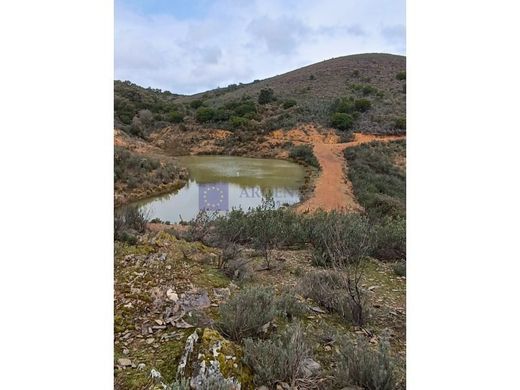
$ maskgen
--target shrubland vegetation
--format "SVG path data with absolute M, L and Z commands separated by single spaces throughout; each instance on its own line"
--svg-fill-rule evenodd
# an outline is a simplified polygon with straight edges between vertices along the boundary
M 321 168 L 311 146 L 307 144 L 302 144 L 304 145 L 300 145 L 292 147 L 289 152 L 289 158 L 316 168 Z
M 347 130 L 355 126 L 356 131 L 384 133 L 404 131 L 402 123 L 397 123 L 395 118 L 403 118 L 405 114 L 405 57 L 379 54 L 367 54 L 332 59 L 265 80 L 259 80 L 246 84 L 235 84 L 191 96 L 177 95 L 167 91 L 140 87 L 127 81 L 116 81 L 114 98 L 115 126 L 131 134 L 146 138 L 153 132 L 167 126 L 183 124 L 187 129 L 200 130 L 200 126 L 261 133 L 275 129 L 292 127 L 298 123 L 314 122 L 327 126 L 331 125 L 341 130 Z
M 151 189 L 158 185 L 170 183 L 179 178 L 180 170 L 177 166 L 170 162 L 162 162 L 158 159 L 136 153 L 125 148 L 116 146 L 114 150 L 114 180 L 116 185 L 121 184 L 126 186 L 130 189 L 137 188 Z
M 405 140 L 385 143 L 376 142 L 345 149 L 344 153 L 349 167 L 348 174 L 353 186 L 356 197 L 371 217 L 404 217 L 406 202 L 406 176 L 404 167 L 405 155 Z
M 383 336 L 374 347 L 362 337 L 353 338 L 342 331 L 331 339 L 338 351 L 330 356 L 333 363 L 324 367 L 317 363 L 323 356 L 315 354 L 316 330 L 311 331 L 305 326 L 309 313 L 321 307 L 326 315 L 335 316 L 342 326 L 358 329 L 371 328 L 373 323 L 372 306 L 374 297 L 367 289 L 367 274 L 372 257 L 395 261 L 401 259 L 405 244 L 388 237 L 402 237 L 404 226 L 395 226 L 396 219 L 372 218 L 367 215 L 338 212 L 319 212 L 311 214 L 298 214 L 291 208 L 275 209 L 270 199 L 266 199 L 262 205 L 249 211 L 235 210 L 220 216 L 203 212 L 183 230 L 173 232 L 179 241 L 172 241 L 166 245 L 163 238 L 152 238 L 159 249 L 186 242 L 201 243 L 220 250 L 215 266 L 242 286 L 225 301 L 220 304 L 215 316 L 214 328 L 228 340 L 242 348 L 241 362 L 251 369 L 254 386 L 266 385 L 273 389 L 280 383 L 308 388 L 338 389 L 354 385 L 369 389 L 398 389 L 399 365 Z M 299 282 L 294 287 L 281 289 L 258 283 L 259 274 L 264 272 L 283 273 L 282 263 L 272 254 L 281 250 L 309 251 L 312 267 L 298 277 Z M 125 231 L 132 235 L 143 234 L 146 219 L 139 210 L 127 208 L 124 215 L 116 217 L 116 240 L 131 245 L 137 245 L 137 239 L 129 239 L 121 232 Z M 402 276 L 405 262 L 401 260 L 390 266 L 390 271 Z M 229 383 L 218 377 L 212 379 L 213 388 L 229 388 Z M 193 250 L 181 249 L 185 263 L 193 256 Z M 253 262 L 256 258 L 263 263 L 261 268 Z

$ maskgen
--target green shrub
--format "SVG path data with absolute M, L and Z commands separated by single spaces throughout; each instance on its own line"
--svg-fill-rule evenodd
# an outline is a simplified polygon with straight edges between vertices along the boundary
M 262 105 L 269 103 L 275 100 L 274 97 L 274 91 L 270 88 L 266 88 L 268 89 L 262 89 L 260 92 L 258 99 L 258 103 Z
M 175 111 L 173 111 L 168 114 L 168 121 L 174 123 L 179 123 L 183 122 L 184 118 L 184 116 L 182 113 Z
M 254 383 L 259 386 L 266 385 L 272 388 L 278 382 L 286 382 L 294 389 L 298 380 L 305 378 L 304 364 L 306 360 L 310 358 L 310 350 L 304 338 L 304 332 L 299 324 L 294 324 L 281 333 L 267 340 L 262 340 L 254 341 L 250 339 L 245 340 L 244 353 L 244 360 L 254 370 Z
M 406 220 L 402 217 L 386 217 L 379 222 L 375 227 L 374 232 L 374 242 L 371 254 L 374 257 L 380 260 L 394 260 L 404 258 L 406 257 Z
M 250 122 L 248 119 L 241 117 L 236 116 L 232 116 L 230 119 L 230 123 L 233 128 L 246 128 L 249 126 Z
M 344 153 L 348 166 L 348 176 L 352 183 L 355 195 L 358 200 L 372 218 L 380 218 L 386 216 L 406 216 L 406 175 L 404 170 L 396 164 L 396 161 L 405 157 L 405 150 L 406 144 L 404 140 L 392 142 L 375 142 L 345 149 Z
M 406 72 L 404 71 L 402 71 L 398 73 L 397 72 L 396 79 L 401 81 L 402 80 L 406 80 Z
M 190 102 L 190 107 L 194 109 L 198 109 L 199 108 L 203 105 L 203 101 L 199 99 L 197 99 Z
M 355 111 L 354 100 L 352 97 L 343 97 L 335 100 L 331 107 L 331 112 L 336 113 L 340 113 L 351 114 Z
M 405 130 L 406 130 L 406 118 L 404 117 L 398 117 L 400 118 L 396 118 L 394 122 L 394 126 L 396 129 Z
M 114 238 L 117 240 L 125 241 L 131 244 L 135 244 L 137 240 L 133 233 L 142 233 L 146 230 L 147 219 L 143 211 L 139 208 L 135 206 L 129 206 L 117 211 L 114 216 Z
M 396 364 L 389 351 L 389 343 L 385 340 L 380 340 L 379 347 L 376 351 L 363 337 L 358 337 L 355 342 L 344 336 L 339 343 L 339 355 L 337 365 L 334 374 L 335 385 L 339 388 L 347 386 L 358 386 L 368 390 L 395 390 L 397 386 L 396 368 Z
M 285 100 L 282 105 L 284 109 L 287 109 L 292 107 L 296 105 L 297 104 L 296 100 L 292 99 L 288 99 L 290 100 Z
M 220 319 L 217 325 L 220 331 L 228 337 L 235 341 L 240 341 L 246 337 L 254 337 L 261 331 L 261 327 L 274 319 L 276 312 L 273 290 L 257 287 L 252 287 L 241 291 L 230 299 L 220 307 Z
M 204 107 L 199 107 L 196 112 L 196 116 L 195 114 L 196 120 L 200 123 L 208 122 L 210 121 L 214 118 L 215 112 L 212 108 Z
M 234 113 L 238 116 L 243 116 L 249 113 L 256 113 L 257 111 L 256 106 L 254 102 L 250 100 L 249 100 L 242 102 L 235 107 L 234 109 Z
M 309 298 L 316 302 L 317 304 L 331 312 L 335 312 L 348 323 L 356 323 L 356 319 L 353 316 L 354 310 L 357 310 L 356 303 L 353 298 L 349 293 L 348 281 L 345 276 L 336 271 L 326 270 L 319 270 L 313 272 L 307 273 L 300 282 L 299 288 L 305 298 Z M 369 308 L 366 290 L 360 289 L 362 317 L 365 321 L 369 315 Z
M 370 100 L 366 99 L 358 99 L 360 100 L 355 100 L 354 105 L 354 107 L 355 111 L 360 112 L 364 112 L 368 111 L 371 107 L 371 103 Z
M 231 112 L 227 110 L 221 108 L 214 110 L 213 120 L 217 122 L 221 122 L 229 120 L 230 116 L 231 116 Z
M 350 264 L 358 263 L 370 250 L 370 237 L 371 227 L 369 221 L 365 216 L 355 213 L 346 213 L 334 211 L 328 212 L 319 212 L 315 213 L 309 223 L 309 239 L 313 247 L 313 261 L 315 265 L 322 266 L 332 266 L 341 267 Z
M 294 294 L 288 291 L 284 291 L 279 297 L 276 302 L 277 310 L 279 314 L 285 317 L 290 321 L 297 317 L 302 316 L 306 311 L 306 306 L 297 299 Z
M 320 167 L 318 160 L 314 154 L 313 149 L 310 145 L 305 144 L 301 145 L 295 146 L 289 151 L 289 158 L 295 159 L 295 160 L 303 162 L 311 166 L 318 168 Z
M 332 115 L 331 120 L 331 126 L 341 130 L 348 130 L 352 129 L 354 120 L 351 115 L 344 113 L 337 112 Z

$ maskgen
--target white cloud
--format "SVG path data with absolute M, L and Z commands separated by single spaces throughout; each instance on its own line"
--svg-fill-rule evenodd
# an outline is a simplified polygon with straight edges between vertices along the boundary
M 176 18 L 174 12 L 166 14 L 144 14 L 116 2 L 115 63 L 115 79 L 129 80 L 141 85 L 170 90 L 177 93 L 190 94 L 233 83 L 246 82 L 271 76 L 332 57 L 365 52 L 386 52 L 405 54 L 404 1 L 374 0 L 334 0 L 317 2 L 309 0 L 283 2 L 271 0 L 242 1 L 223 0 L 209 3 L 205 16 Z

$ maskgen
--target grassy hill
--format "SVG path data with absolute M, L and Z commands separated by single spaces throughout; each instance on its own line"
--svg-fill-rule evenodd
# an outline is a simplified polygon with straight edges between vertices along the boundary
M 176 95 L 169 92 L 143 88 L 129 82 L 115 81 L 115 125 L 130 133 L 142 136 L 169 125 L 191 129 L 202 128 L 216 128 L 232 130 L 254 131 L 261 133 L 281 128 L 290 128 L 299 123 L 313 122 L 343 131 L 355 131 L 369 133 L 404 133 L 406 126 L 405 116 L 406 104 L 406 57 L 387 54 L 362 54 L 335 58 L 311 65 L 280 75 L 246 84 L 235 84 L 190 96 Z

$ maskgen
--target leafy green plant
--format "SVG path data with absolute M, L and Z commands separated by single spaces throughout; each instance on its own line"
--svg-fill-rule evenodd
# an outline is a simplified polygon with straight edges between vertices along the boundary
M 260 92 L 258 99 L 258 103 L 262 105 L 269 103 L 275 100 L 274 97 L 274 91 L 270 88 L 266 88 L 268 89 L 262 89 Z
M 402 71 L 396 74 L 396 79 L 401 81 L 402 80 L 406 80 L 406 72 L 404 71 Z
M 212 108 L 204 107 L 199 107 L 196 112 L 195 119 L 200 123 L 208 122 L 212 120 L 214 118 L 215 112 Z
M 354 120 L 352 116 L 348 114 L 339 112 L 337 112 L 332 115 L 331 120 L 331 126 L 341 130 L 348 130 L 352 129 Z

